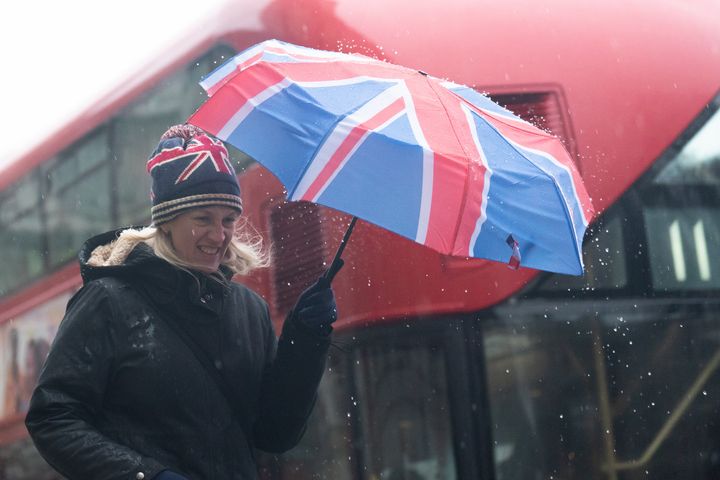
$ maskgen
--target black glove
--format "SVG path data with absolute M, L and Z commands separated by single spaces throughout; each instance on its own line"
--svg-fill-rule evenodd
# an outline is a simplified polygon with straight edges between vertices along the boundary
M 337 320 L 337 308 L 333 292 L 331 288 L 329 280 L 322 276 L 301 294 L 292 312 L 291 316 L 295 321 L 317 333 L 327 335 L 333 330 L 331 324 Z M 342 264 L 337 269 L 341 268 Z
M 174 472 L 170 470 L 163 470 L 151 480 L 190 480 L 186 477 L 181 475 Z

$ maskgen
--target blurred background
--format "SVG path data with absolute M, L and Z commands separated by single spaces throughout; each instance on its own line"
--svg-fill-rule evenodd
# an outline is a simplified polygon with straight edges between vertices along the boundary
M 575 159 L 598 213 L 584 240 L 585 276 L 571 277 L 438 254 L 360 221 L 343 256 L 348 264 L 333 282 L 341 314 L 315 411 L 302 445 L 282 456 L 259 456 L 262 480 L 446 480 L 460 479 L 707 480 L 720 478 L 720 238 L 720 3 L 716 0 L 609 0 L 605 2 L 460 0 L 189 0 L 18 2 L 3 5 L 0 165 L 16 159 L 0 176 L 0 480 L 59 480 L 35 449 L 23 425 L 30 395 L 69 298 L 82 285 L 75 256 L 85 238 L 110 228 L 149 221 L 147 155 L 167 126 L 184 120 L 206 98 L 196 82 L 231 55 L 270 37 L 311 47 L 365 53 L 477 88 L 525 119 L 559 136 Z M 246 156 L 233 152 L 249 220 L 274 247 L 275 266 L 242 280 L 268 299 L 277 327 L 297 297 L 331 259 L 348 219 L 332 210 L 301 202 L 286 203 L 281 184 Z
M 0 131 L 5 132 L 0 147 L 0 170 L 14 157 L 26 151 L 83 110 L 118 83 L 183 39 L 181 34 L 216 10 L 221 3 L 216 0 L 193 1 L 189 0 L 129 0 L 122 2 L 94 2 L 90 0 L 58 1 L 9 1 L 4 7 L 5 22 L 0 32 L 0 50 L 3 68 L 0 77 L 0 103 L 2 110 L 0 117 Z

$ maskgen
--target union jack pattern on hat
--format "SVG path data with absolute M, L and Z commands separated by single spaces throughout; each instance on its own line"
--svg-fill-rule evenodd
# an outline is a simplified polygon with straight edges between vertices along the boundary
M 239 185 L 226 148 L 221 141 L 211 137 L 196 127 L 188 125 L 179 125 L 170 128 L 163 136 L 147 163 L 147 170 L 152 178 L 152 221 L 155 226 L 171 220 L 184 211 L 191 208 L 207 206 L 226 206 L 242 211 L 242 204 Z

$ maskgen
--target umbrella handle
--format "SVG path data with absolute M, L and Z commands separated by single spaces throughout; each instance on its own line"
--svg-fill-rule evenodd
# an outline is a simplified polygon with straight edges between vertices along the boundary
M 327 281 L 329 285 L 341 267 L 343 263 L 341 257 L 343 251 L 351 234 L 357 220 L 357 216 L 354 216 L 351 221 L 341 241 L 330 267 L 326 271 L 323 276 Z

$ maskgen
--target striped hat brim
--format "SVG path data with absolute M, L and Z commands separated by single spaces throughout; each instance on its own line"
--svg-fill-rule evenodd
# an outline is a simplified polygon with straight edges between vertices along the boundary
M 242 201 L 240 197 L 232 194 L 199 194 L 175 199 L 160 203 L 152 207 L 151 211 L 152 221 L 153 225 L 158 225 L 168 222 L 185 211 L 193 208 L 211 206 L 224 206 L 237 209 L 242 213 Z

